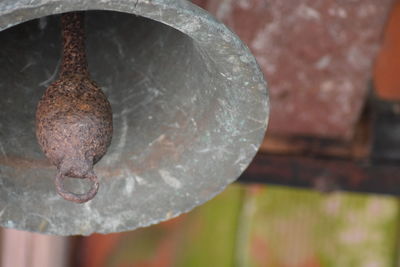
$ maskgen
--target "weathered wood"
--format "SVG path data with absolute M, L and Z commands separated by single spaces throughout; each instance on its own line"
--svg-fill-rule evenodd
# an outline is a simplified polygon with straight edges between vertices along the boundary
M 321 158 L 317 158 L 310 156 L 293 156 L 275 155 L 260 153 L 256 156 L 253 162 L 240 178 L 239 181 L 245 183 L 261 183 L 285 185 L 303 187 L 311 187 L 323 191 L 334 191 L 339 190 L 361 192 L 400 195 L 400 166 L 392 164 L 373 164 L 367 160 L 361 161 L 334 158 L 330 157 Z

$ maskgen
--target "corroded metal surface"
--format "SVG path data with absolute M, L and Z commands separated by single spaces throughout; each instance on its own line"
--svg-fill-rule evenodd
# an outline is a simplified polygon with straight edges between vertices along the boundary
M 2 0 L 0 6 L 0 104 L 0 222 L 2 226 L 61 235 L 103 233 L 129 230 L 153 224 L 188 211 L 213 197 L 239 176 L 249 164 L 263 139 L 268 117 L 268 100 L 264 79 L 253 56 L 236 36 L 206 13 L 187 1 L 167 0 L 121 0 L 117 1 L 83 0 L 70 1 L 52 0 Z M 37 103 L 45 90 L 56 78 L 61 50 L 58 17 L 42 17 L 73 10 L 104 10 L 87 13 L 87 55 L 91 76 L 107 95 L 113 110 L 114 136 L 107 153 L 95 168 L 101 184 L 98 194 L 92 201 L 79 205 L 66 201 L 58 196 L 51 181 L 54 177 L 55 168 L 45 158 L 35 138 L 35 111 Z M 68 191 L 86 192 L 89 184 L 79 179 L 67 179 L 65 185 Z M 21 22 L 41 17 L 43 18 L 16 25 Z M 104 12 L 111 10 L 122 12 Z
M 61 67 L 60 78 L 49 86 L 38 104 L 36 115 L 36 135 L 43 151 L 52 164 L 57 165 L 58 173 L 55 180 L 57 192 L 64 198 L 73 202 L 82 203 L 89 201 L 96 195 L 99 185 L 97 177 L 93 170 L 93 166 L 104 156 L 111 142 L 112 134 L 112 113 L 110 104 L 102 91 L 90 78 L 86 60 L 84 22 L 84 12 L 73 12 L 62 15 L 63 56 Z M 63 181 L 67 176 L 73 178 L 88 179 L 93 182 L 91 189 L 84 194 L 77 194 L 70 192 L 64 188 Z

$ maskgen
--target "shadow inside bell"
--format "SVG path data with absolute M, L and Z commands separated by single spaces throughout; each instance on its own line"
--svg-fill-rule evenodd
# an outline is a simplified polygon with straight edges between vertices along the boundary
M 63 187 L 66 191 L 71 192 L 75 194 L 84 194 L 88 192 L 90 190 L 92 183 L 90 180 L 86 179 L 82 179 L 76 178 L 66 177 L 63 181 Z
M 89 68 L 92 78 L 106 94 L 112 106 L 114 131 L 111 145 L 106 154 L 96 166 L 99 179 L 126 179 L 127 173 L 151 173 L 166 166 L 175 166 L 189 146 L 206 130 L 205 124 L 211 129 L 218 122 L 213 113 L 219 103 L 215 96 L 218 85 L 225 77 L 214 74 L 219 72 L 206 52 L 200 49 L 190 37 L 162 23 L 129 14 L 105 11 L 88 11 L 86 16 L 87 50 Z M 0 114 L 0 171 L 3 182 L 24 192 L 31 191 L 40 196 L 44 194 L 56 194 L 53 181 L 58 170 L 47 161 L 36 140 L 35 129 L 35 115 L 37 103 L 47 87 L 58 77 L 61 49 L 59 14 L 26 22 L 0 32 Z M 87 183 L 78 179 L 68 179 L 69 183 L 76 184 L 78 190 Z

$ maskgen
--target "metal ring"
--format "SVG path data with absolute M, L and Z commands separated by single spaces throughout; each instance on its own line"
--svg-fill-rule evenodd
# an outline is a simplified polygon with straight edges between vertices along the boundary
M 97 193 L 99 188 L 99 184 L 98 179 L 96 175 L 93 171 L 89 172 L 83 179 L 88 179 L 93 183 L 90 190 L 86 193 L 82 194 L 76 194 L 68 191 L 64 189 L 63 182 L 63 180 L 67 177 L 63 172 L 59 171 L 55 179 L 55 184 L 57 192 L 57 193 L 65 199 L 74 202 L 79 203 L 83 203 L 88 201 L 94 198 Z

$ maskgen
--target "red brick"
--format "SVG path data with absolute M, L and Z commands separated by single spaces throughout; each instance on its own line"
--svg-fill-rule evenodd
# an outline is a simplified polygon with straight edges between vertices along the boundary
M 201 0 L 203 6 L 235 31 L 254 53 L 269 82 L 272 108 L 270 129 L 271 133 L 283 135 L 307 135 L 331 138 L 347 139 L 352 137 L 355 124 L 359 117 L 365 100 L 369 82 L 372 76 L 372 64 L 380 46 L 382 32 L 392 0 L 301 0 L 293 1 L 271 0 Z

